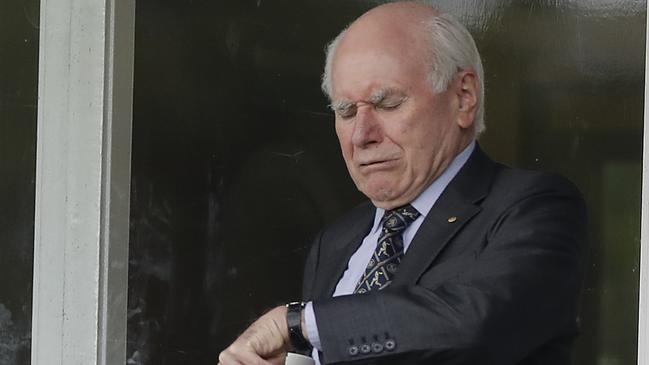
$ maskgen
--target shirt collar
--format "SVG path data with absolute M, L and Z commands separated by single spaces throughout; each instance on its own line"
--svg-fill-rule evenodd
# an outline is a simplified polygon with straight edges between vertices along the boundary
M 457 174 L 467 161 L 475 148 L 475 141 L 472 141 L 463 151 L 454 158 L 442 174 L 437 178 L 416 198 L 410 203 L 421 215 L 420 218 L 425 218 L 439 197 L 451 181 Z M 385 210 L 381 208 L 376 208 L 374 223 L 372 231 L 375 232 L 380 226 L 380 220 L 383 216 Z

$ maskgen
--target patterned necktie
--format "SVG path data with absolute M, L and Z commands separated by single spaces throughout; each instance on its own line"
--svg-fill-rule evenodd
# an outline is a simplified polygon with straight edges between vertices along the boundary
M 392 210 L 386 211 L 381 221 L 382 225 L 382 230 L 378 240 L 378 243 L 365 271 L 357 285 L 354 293 L 365 293 L 371 290 L 380 290 L 388 286 L 392 281 L 404 252 L 402 232 L 421 214 L 415 208 L 410 205 L 406 205 Z

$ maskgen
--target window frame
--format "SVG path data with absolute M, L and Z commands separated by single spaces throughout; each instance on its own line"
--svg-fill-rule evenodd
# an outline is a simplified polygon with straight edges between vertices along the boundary
M 40 11 L 39 98 L 38 105 L 33 297 L 31 363 L 36 364 L 125 364 L 126 346 L 130 177 L 135 4 L 134 0 L 41 0 Z

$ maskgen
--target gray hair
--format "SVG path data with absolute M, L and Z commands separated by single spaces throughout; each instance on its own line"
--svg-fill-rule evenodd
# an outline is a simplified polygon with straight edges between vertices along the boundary
M 449 14 L 441 13 L 427 20 L 424 24 L 430 43 L 431 68 L 429 77 L 432 89 L 436 93 L 445 91 L 452 80 L 459 70 L 474 70 L 479 83 L 478 106 L 474 122 L 474 132 L 475 138 L 485 130 L 484 105 L 484 73 L 481 59 L 474 40 L 470 33 L 459 21 Z M 326 59 L 321 88 L 331 101 L 331 75 L 333 59 L 338 45 L 347 32 L 347 27 L 332 41 L 326 47 Z

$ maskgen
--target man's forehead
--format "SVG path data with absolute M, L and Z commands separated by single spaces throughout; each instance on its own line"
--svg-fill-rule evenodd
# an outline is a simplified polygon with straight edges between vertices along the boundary
M 375 18 L 373 17 L 368 19 L 362 18 L 352 24 L 346 32 L 339 45 L 339 49 L 351 48 L 355 48 L 361 45 L 366 45 L 367 47 L 378 48 L 382 46 L 398 45 L 403 46 L 420 41 L 423 35 L 423 29 L 422 22 L 414 22 L 409 19 L 404 19 L 401 22 L 394 18 L 388 17 Z
M 425 82 L 428 69 L 424 51 L 397 44 L 390 46 L 386 42 L 375 47 L 366 43 L 353 47 L 341 48 L 332 65 L 331 82 L 333 98 L 342 98 L 366 100 L 374 95 L 392 93 L 396 91 L 405 92 L 421 82 Z
M 378 21 L 354 23 L 346 32 L 338 45 L 332 60 L 332 66 L 335 70 L 337 64 L 343 62 L 347 64 L 355 62 L 366 62 L 368 58 L 372 59 L 385 55 L 400 56 L 405 60 L 413 60 L 418 61 L 427 58 L 429 51 L 428 40 L 423 23 L 413 24 L 406 22 L 400 23 L 390 19 L 382 19 Z
M 408 89 L 426 77 L 423 73 L 427 73 L 429 61 L 429 44 L 423 19 L 429 19 L 435 14 L 431 8 L 425 5 L 414 3 L 394 3 L 377 7 L 362 16 L 348 28 L 338 43 L 331 62 L 330 83 L 332 99 L 367 100 L 381 90 L 392 89 Z

